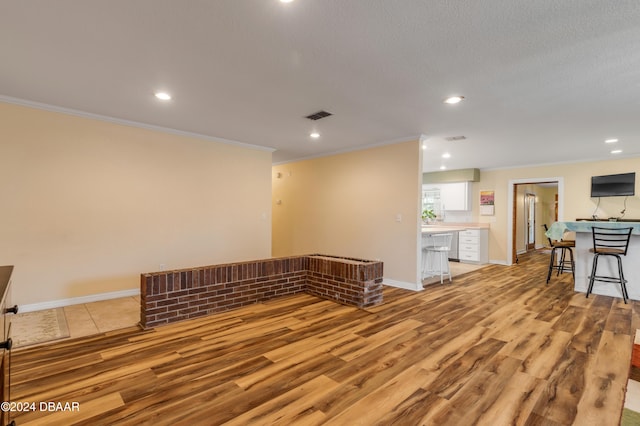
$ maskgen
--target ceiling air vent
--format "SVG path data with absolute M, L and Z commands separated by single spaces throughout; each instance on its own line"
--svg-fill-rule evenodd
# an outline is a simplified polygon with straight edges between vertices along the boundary
M 448 141 L 457 141 L 464 140 L 468 139 L 464 136 L 462 135 L 458 136 L 455 136 L 445 137 L 445 140 Z
M 327 117 L 332 115 L 332 113 L 322 110 L 307 116 L 305 118 L 316 121 L 317 120 Z

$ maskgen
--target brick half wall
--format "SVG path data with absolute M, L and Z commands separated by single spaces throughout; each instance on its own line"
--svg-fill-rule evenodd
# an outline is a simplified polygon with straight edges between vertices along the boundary
M 337 302 L 362 308 L 374 306 L 382 303 L 383 299 L 382 288 L 382 280 L 383 266 L 382 262 L 368 262 L 356 259 L 340 258 L 318 255 L 312 255 L 308 257 L 308 270 L 306 292 L 320 297 L 333 300 Z
M 321 255 L 306 255 L 208 266 L 188 269 L 141 274 L 141 326 L 148 328 L 225 311 L 256 303 L 276 297 L 304 292 L 341 303 L 362 308 L 378 305 L 383 301 L 382 290 L 383 262 Z

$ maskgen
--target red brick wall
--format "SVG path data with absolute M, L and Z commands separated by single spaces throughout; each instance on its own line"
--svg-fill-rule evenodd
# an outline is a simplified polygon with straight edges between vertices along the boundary
M 382 262 L 365 262 L 355 259 L 330 257 L 318 255 L 308 256 L 309 262 L 306 292 L 314 295 L 361 308 L 369 307 L 382 303 Z
M 229 310 L 263 301 L 274 297 L 304 292 L 362 308 L 382 303 L 382 262 L 373 262 L 356 259 L 317 255 L 310 255 L 217 265 L 174 271 L 155 272 L 141 275 L 141 325 L 146 328 Z

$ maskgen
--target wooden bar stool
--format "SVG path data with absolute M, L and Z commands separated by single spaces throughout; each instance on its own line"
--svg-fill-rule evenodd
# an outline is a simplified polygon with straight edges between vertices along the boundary
M 572 248 L 575 248 L 575 241 L 571 240 L 563 241 L 565 240 L 555 241 L 548 237 L 548 240 L 551 247 L 551 254 L 547 278 L 546 282 L 548 283 L 550 279 L 553 270 L 558 270 L 557 274 L 558 276 L 566 270 L 571 272 L 575 282 L 575 263 Z M 545 231 L 549 231 L 547 225 L 543 224 Z M 560 250 L 560 257 L 557 256 L 557 250 Z M 569 258 L 567 259 L 566 253 L 569 252 Z
M 628 297 L 626 285 L 626 280 L 623 273 L 621 256 L 626 256 L 629 244 L 631 233 L 634 228 L 620 228 L 616 229 L 595 227 L 592 227 L 593 247 L 589 251 L 594 254 L 591 273 L 586 297 L 592 292 L 594 281 L 614 283 L 620 284 L 624 302 L 626 305 Z M 617 258 L 618 276 L 607 276 L 597 275 L 598 260 L 600 256 L 609 256 Z

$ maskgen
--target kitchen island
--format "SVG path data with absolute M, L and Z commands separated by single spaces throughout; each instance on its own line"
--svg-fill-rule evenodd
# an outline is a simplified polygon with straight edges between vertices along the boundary
M 592 227 L 616 229 L 632 227 L 632 234 L 626 257 L 621 255 L 624 275 L 627 280 L 627 288 L 630 300 L 640 300 L 640 256 L 640 222 L 616 222 L 594 221 L 577 221 L 573 222 L 554 222 L 545 235 L 554 240 L 561 240 L 565 232 L 576 232 L 576 246 L 573 250 L 575 262 L 575 278 L 574 291 L 586 293 L 587 291 L 593 256 L 589 251 L 593 246 Z M 614 283 L 608 283 L 595 281 L 592 293 L 596 294 L 622 298 L 622 292 L 620 286 Z M 601 256 L 598 263 L 598 275 L 617 276 L 617 264 L 615 259 L 608 256 Z

